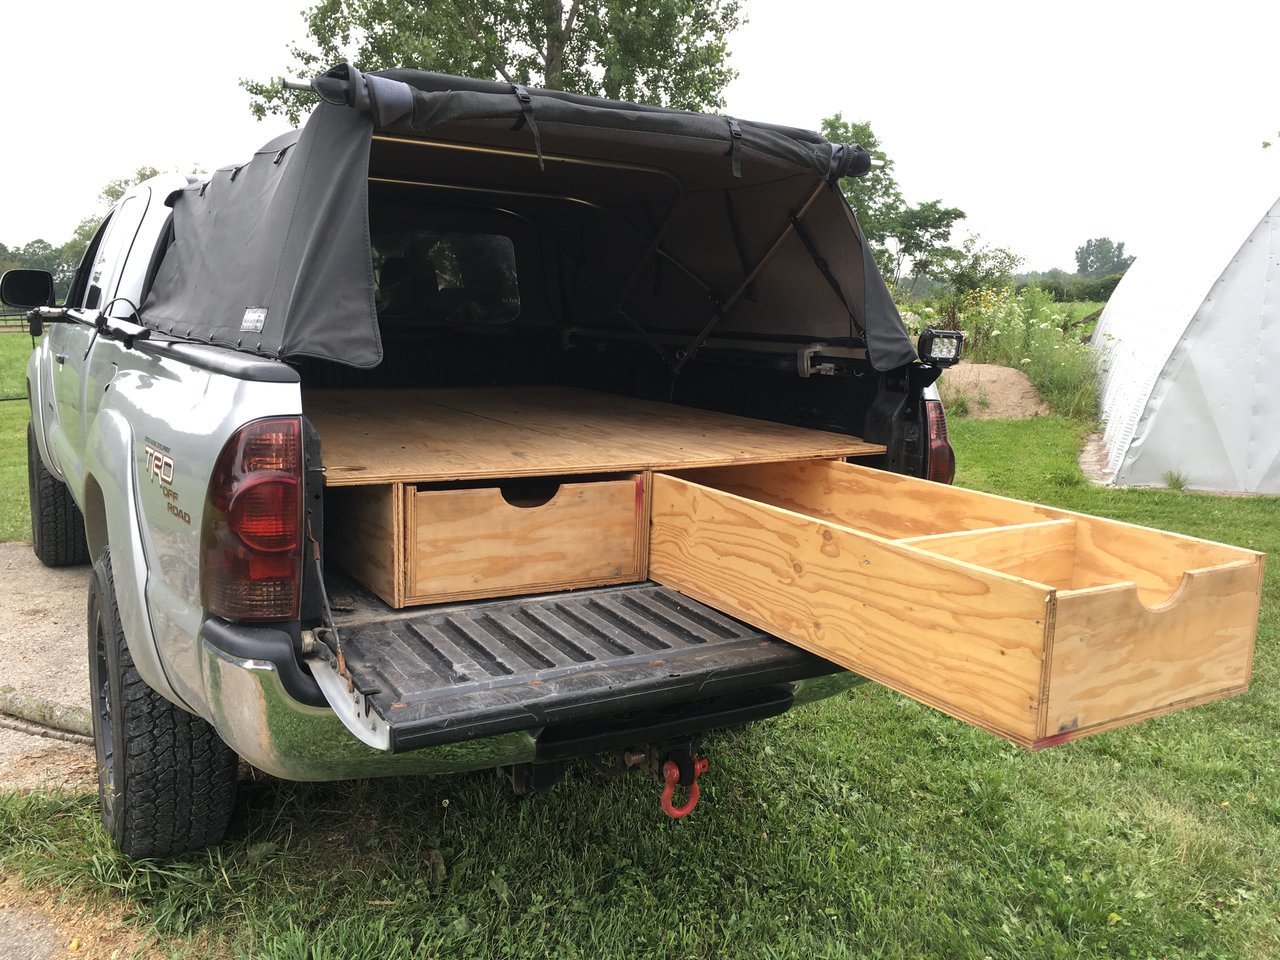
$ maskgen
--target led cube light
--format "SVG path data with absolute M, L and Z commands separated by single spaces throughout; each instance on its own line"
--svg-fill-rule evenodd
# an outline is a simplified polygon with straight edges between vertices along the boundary
M 924 362 L 939 366 L 948 366 L 959 363 L 965 334 L 959 331 L 927 329 L 920 337 L 918 343 L 918 355 Z

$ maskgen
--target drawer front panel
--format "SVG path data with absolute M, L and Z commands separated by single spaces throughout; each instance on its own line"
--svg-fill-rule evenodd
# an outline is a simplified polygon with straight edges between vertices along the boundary
M 409 550 L 406 603 L 437 602 L 628 582 L 641 578 L 641 528 L 643 520 L 643 484 L 640 477 L 607 481 L 562 483 L 550 500 L 530 506 L 509 503 L 499 487 L 462 489 L 408 490 L 407 541 Z

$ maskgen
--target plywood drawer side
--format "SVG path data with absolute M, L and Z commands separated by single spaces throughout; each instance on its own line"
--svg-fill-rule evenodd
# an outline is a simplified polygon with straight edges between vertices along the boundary
M 985 570 L 904 548 L 828 521 L 660 474 L 654 476 L 649 577 L 945 712 L 1018 742 L 1031 743 L 1038 728 L 1039 691 L 1051 591 Z
M 341 567 L 393 607 L 403 606 L 404 561 L 403 538 L 403 490 L 397 483 L 326 492 L 325 561 Z
M 561 483 L 549 501 L 523 507 L 507 501 L 499 487 L 448 489 L 406 488 L 406 604 L 489 597 L 628 582 L 643 577 L 644 484 L 641 476 L 626 479 Z

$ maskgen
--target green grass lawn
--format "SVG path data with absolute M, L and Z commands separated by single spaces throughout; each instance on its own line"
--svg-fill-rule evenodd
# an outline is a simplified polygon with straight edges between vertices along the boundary
M 166 865 L 128 862 L 109 849 L 92 796 L 0 795 L 0 871 L 75 898 L 117 899 L 175 955 L 194 954 L 193 942 L 223 955 L 290 958 L 499 957 L 1062 957 L 1275 957 L 1280 955 L 1280 688 L 1275 661 L 1280 613 L 1276 562 L 1267 577 L 1253 689 L 1246 695 L 1032 755 L 876 686 L 708 740 L 702 805 L 687 821 L 671 822 L 658 811 L 658 785 L 636 777 L 616 781 L 583 767 L 547 796 L 517 799 L 495 774 L 310 785 L 263 780 L 247 786 L 229 842 Z M 959 420 L 952 425 L 963 485 L 1280 552 L 1278 500 L 1097 489 L 1085 484 L 1075 464 L 1082 426 L 1046 417 L 1017 423 Z M 19 421 L 5 419 L 3 437 L 16 433 Z
M 29 415 L 26 402 L 0 402 L 0 541 L 17 540 L 30 541 L 30 526 L 28 500 L 28 482 L 26 468 L 26 430 Z
M 31 338 L 25 333 L 0 332 L 0 540 L 29 540 L 28 488 L 26 472 L 26 426 L 29 416 L 29 408 L 26 400 L 25 365 L 32 348 Z
M 24 332 L 15 332 L 0 329 L 0 398 L 26 397 L 25 374 L 26 361 L 32 350 L 32 341 L 29 335 Z

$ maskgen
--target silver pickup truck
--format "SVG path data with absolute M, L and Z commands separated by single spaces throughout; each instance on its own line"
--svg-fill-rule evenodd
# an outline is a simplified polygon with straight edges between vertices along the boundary
M 706 763 L 694 755 L 704 732 L 773 715 L 847 688 L 861 677 L 647 577 L 649 480 L 653 472 L 843 456 L 893 472 L 950 482 L 954 463 L 933 381 L 959 351 L 958 334 L 930 333 L 922 349 L 909 340 L 837 181 L 868 172 L 868 154 L 805 131 L 410 71 L 366 75 L 341 66 L 311 83 L 320 103 L 306 127 L 203 179 L 165 174 L 129 190 L 99 228 L 61 306 L 46 273 L 11 271 L 0 286 L 4 302 L 29 307 L 39 342 L 28 367 L 32 542 L 45 565 L 93 564 L 88 645 L 103 824 L 130 856 L 165 856 L 221 841 L 234 805 L 238 758 L 283 779 L 318 780 L 505 767 L 518 790 L 547 789 L 573 757 L 659 776 L 668 814 L 691 810 Z

